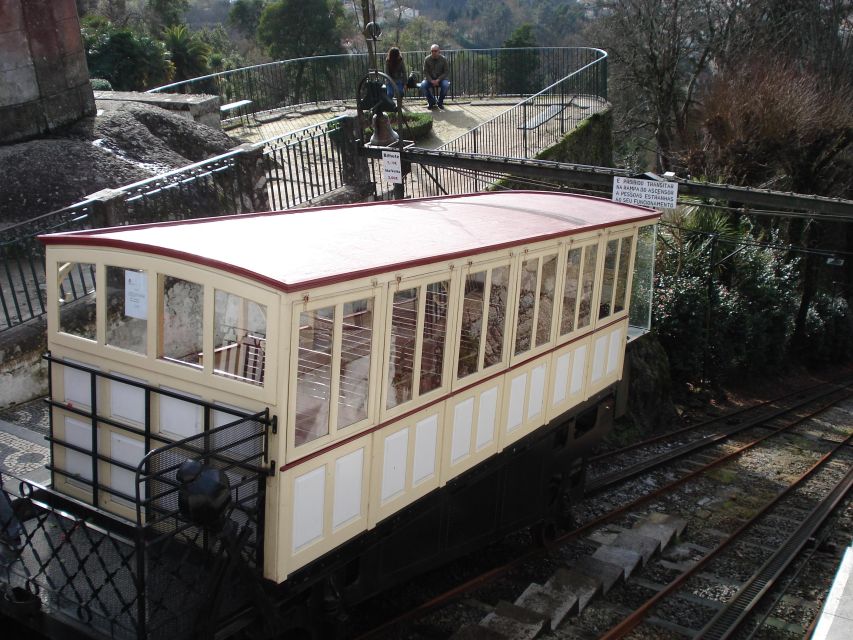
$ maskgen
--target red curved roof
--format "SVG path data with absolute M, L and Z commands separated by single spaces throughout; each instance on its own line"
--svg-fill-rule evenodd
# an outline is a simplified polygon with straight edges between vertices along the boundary
M 660 214 L 652 210 L 596 198 L 549 192 L 512 191 L 374 203 L 232 216 L 74 232 L 39 237 L 47 245 L 80 245 L 119 248 L 178 258 L 246 276 L 286 292 L 454 258 L 615 225 L 657 218 Z

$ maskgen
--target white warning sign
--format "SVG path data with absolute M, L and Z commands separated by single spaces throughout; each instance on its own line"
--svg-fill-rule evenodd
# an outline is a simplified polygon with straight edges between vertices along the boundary
M 612 196 L 612 201 L 629 204 L 644 206 L 657 209 L 676 208 L 678 188 L 678 183 L 674 182 L 660 181 L 621 177 L 614 177 Z
M 399 151 L 382 150 L 382 175 L 384 180 L 390 183 L 399 184 L 403 183 L 401 155 Z

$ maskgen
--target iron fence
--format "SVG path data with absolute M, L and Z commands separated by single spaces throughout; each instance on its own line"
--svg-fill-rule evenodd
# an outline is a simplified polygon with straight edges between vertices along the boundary
M 228 120 L 311 104 L 352 101 L 355 84 L 372 66 L 367 54 L 348 54 L 295 59 L 275 62 L 222 72 L 154 88 L 149 93 L 168 92 L 218 95 L 223 106 L 248 101 L 245 105 L 221 111 L 222 119 Z M 530 95 L 579 69 L 606 57 L 603 51 L 591 48 L 542 47 L 536 48 L 468 49 L 442 51 L 450 66 L 450 99 Z M 408 70 L 420 74 L 427 51 L 410 51 L 402 53 Z
M 348 152 L 341 124 L 344 118 L 339 117 L 320 124 L 307 127 L 278 136 L 263 143 L 263 159 L 271 208 L 275 210 L 292 208 L 309 202 L 342 187 L 345 181 L 343 156 Z
M 35 237 L 42 233 L 289 208 L 304 205 L 345 185 L 367 179 L 379 197 L 391 197 L 392 186 L 383 184 L 377 162 L 369 160 L 366 175 L 352 167 L 356 150 L 343 130 L 341 117 L 254 144 L 246 144 L 222 155 L 90 197 L 85 201 L 3 230 L 0 242 L 0 332 L 46 314 L 44 248 Z M 547 87 L 495 118 L 440 148 L 447 150 L 530 157 L 555 142 L 577 122 L 603 106 L 607 91 L 605 52 L 595 49 L 569 48 L 446 50 L 451 66 L 451 97 L 525 95 L 544 82 Z M 251 96 L 253 112 L 301 104 L 351 99 L 355 81 L 367 68 L 366 54 L 302 59 L 255 66 L 169 85 L 152 91 L 218 92 L 225 100 Z M 407 194 L 421 196 L 482 190 L 494 181 L 486 176 L 449 170 L 414 167 Z M 72 274 L 71 295 L 75 300 L 91 289 L 84 274 Z M 408 68 L 419 69 L 426 52 L 406 52 Z
M 91 494 L 87 503 L 20 479 L 14 488 L 9 475 L 0 477 L 0 580 L 7 590 L 6 606 L 29 608 L 33 613 L 40 609 L 70 626 L 85 625 L 91 635 L 109 638 L 188 638 L 253 605 L 252 600 L 262 596 L 259 583 L 262 565 L 265 487 L 267 471 L 267 438 L 272 422 L 267 411 L 253 414 L 232 410 L 49 356 L 50 367 L 64 366 L 91 378 L 93 408 L 99 383 L 128 385 L 144 396 L 146 421 L 142 427 L 83 407 L 50 400 L 52 406 L 91 424 L 93 435 L 104 429 L 140 440 L 148 452 L 137 464 L 100 449 L 97 434 L 88 448 L 59 436 L 51 419 L 52 470 L 54 477 L 68 479 Z M 203 526 L 193 520 L 180 505 L 188 484 L 177 473 L 188 460 L 225 475 L 230 504 L 216 526 Z M 150 417 L 159 395 L 185 402 L 204 413 L 203 428 L 199 433 L 174 442 L 151 429 Z M 99 508 L 106 493 L 136 514 L 135 523 Z M 76 468 L 60 465 L 52 451 L 60 446 L 65 452 L 61 459 L 69 466 L 69 452 L 77 454 Z M 104 482 L 101 470 L 111 468 L 111 483 Z M 78 461 L 88 458 L 91 466 L 88 474 Z M 214 411 L 224 423 L 215 427 Z
M 0 327 L 2 331 L 46 314 L 46 307 L 44 246 L 36 239 L 39 234 L 92 228 L 93 207 L 91 201 L 85 201 L 3 229 L 0 243 Z M 75 300 L 85 293 L 86 287 L 78 273 L 70 274 L 71 282 L 75 285 L 69 293 Z

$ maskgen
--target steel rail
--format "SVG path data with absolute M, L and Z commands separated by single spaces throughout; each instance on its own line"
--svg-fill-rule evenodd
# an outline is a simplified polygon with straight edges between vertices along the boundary
M 819 392 L 786 408 L 784 407 L 735 425 L 731 425 L 717 432 L 673 448 L 662 454 L 636 463 L 626 468 L 593 477 L 589 482 L 585 491 L 586 496 L 594 495 L 614 485 L 618 484 L 644 472 L 651 470 L 678 459 L 696 451 L 724 441 L 733 435 L 784 415 L 792 411 L 824 398 L 842 390 L 853 382 L 845 382 L 824 391 Z M 704 425 L 696 425 L 694 429 Z
M 429 612 L 447 604 L 470 591 L 504 575 L 523 564 L 593 531 L 619 518 L 645 504 L 658 499 L 663 495 L 716 467 L 735 458 L 765 441 L 785 433 L 794 427 L 834 406 L 837 401 L 798 418 L 790 424 L 758 438 L 670 482 L 610 512 L 594 519 L 578 528 L 559 535 L 544 545 L 531 550 L 515 558 L 504 564 L 478 575 L 426 601 L 371 630 L 357 636 L 357 640 L 384 637 L 388 631 L 404 623 L 421 617 Z M 844 399 L 853 397 L 853 393 L 848 393 Z
M 700 570 L 715 559 L 744 533 L 792 491 L 801 485 L 819 470 L 839 452 L 843 450 L 853 442 L 853 433 L 843 441 L 837 444 L 791 484 L 780 492 L 757 513 L 687 571 L 681 574 L 631 614 L 599 638 L 599 640 L 614 640 L 622 638 L 635 629 L 660 602 L 675 592 L 690 578 L 698 574 Z M 819 508 L 829 500 L 835 504 L 845 495 L 853 478 L 853 469 L 850 469 L 844 478 L 816 508 L 822 514 L 825 510 Z M 748 585 L 760 582 L 754 575 L 735 597 L 746 590 Z M 761 573 L 778 554 L 777 552 L 757 573 Z M 841 486 L 843 493 L 839 497 L 835 490 Z M 695 637 L 703 638 L 704 629 Z M 766 589 L 762 588 L 757 593 L 763 595 Z M 741 619 L 738 614 L 736 621 L 738 625 Z M 830 511 L 825 511 L 824 520 Z M 812 511 L 806 520 L 816 511 Z M 719 637 L 728 637 L 728 633 Z M 750 588 L 751 596 L 755 593 Z M 725 612 L 725 607 L 718 616 Z M 792 535 L 796 536 L 800 529 Z M 798 543 L 790 548 L 801 545 Z M 801 544 L 805 544 L 806 538 Z
M 802 524 L 785 542 L 739 590 L 734 596 L 699 633 L 698 637 L 713 640 L 724 640 L 730 637 L 766 594 L 775 582 L 799 554 L 817 530 L 845 497 L 853 484 L 853 467 L 851 467 L 842 481 L 835 486 L 827 497 L 806 516 Z M 853 440 L 852 435 L 846 442 Z

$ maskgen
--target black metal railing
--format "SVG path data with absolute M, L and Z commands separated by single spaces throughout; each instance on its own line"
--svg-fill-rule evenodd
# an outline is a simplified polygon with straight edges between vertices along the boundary
M 46 314 L 46 307 L 44 246 L 36 239 L 38 234 L 77 230 L 91 227 L 92 205 L 89 200 L 4 228 L 0 240 L 0 332 Z M 82 294 L 85 287 L 80 286 L 69 292 L 75 299 Z
M 83 624 L 93 637 L 128 638 L 187 638 L 201 634 L 218 621 L 254 606 L 252 600 L 258 598 L 263 560 L 263 539 L 268 433 L 274 422 L 267 411 L 251 414 L 208 403 L 48 356 L 49 367 L 69 367 L 91 378 L 91 407 L 96 407 L 98 386 L 113 381 L 136 388 L 145 397 L 145 425 L 134 425 L 64 401 L 50 400 L 50 405 L 92 425 L 91 446 L 80 446 L 57 436 L 51 419 L 51 469 L 55 477 L 68 480 L 91 496 L 86 503 L 34 483 L 0 475 L 0 581 L 13 596 L 12 605 L 42 610 L 72 626 Z M 180 507 L 181 486 L 176 471 L 188 460 L 197 461 L 206 468 L 220 470 L 227 478 L 230 503 L 217 527 L 204 527 L 192 521 Z M 181 400 L 203 412 L 203 431 L 175 442 L 151 429 L 150 418 L 158 394 Z M 126 434 L 145 443 L 146 455 L 135 465 L 101 450 L 100 430 Z M 104 469 L 120 470 L 135 479 L 130 494 L 102 481 Z M 59 463 L 54 453 L 60 447 L 65 454 L 58 459 L 67 461 L 69 451 L 89 458 L 92 470 L 83 474 Z M 135 521 L 103 510 L 101 497 L 108 494 L 113 501 L 135 515 Z M 227 423 L 214 427 L 213 411 L 229 416 Z
M 343 186 L 344 181 L 342 156 L 347 152 L 340 125 L 343 118 L 337 118 L 284 134 L 263 142 L 263 156 L 271 209 L 276 210 L 292 208 L 311 201 Z
M 95 194 L 85 201 L 2 230 L 0 245 L 0 332 L 46 314 L 44 248 L 35 236 L 43 233 L 290 208 L 304 205 L 364 176 L 356 176 L 351 164 L 356 151 L 351 138 L 342 135 L 341 117 L 253 144 L 244 144 L 225 154 L 122 187 Z M 445 145 L 441 149 L 532 157 L 554 142 L 580 120 L 602 107 L 607 94 L 606 53 L 592 48 L 537 48 L 445 51 L 452 68 L 451 96 L 524 96 L 546 83 L 547 88 L 528 97 L 499 116 Z M 352 99 L 357 79 L 368 65 L 365 54 L 293 60 L 250 67 L 178 83 L 153 90 L 216 91 L 226 100 L 250 94 L 256 111 L 306 103 Z M 421 196 L 478 191 L 494 183 L 494 179 L 478 174 L 414 166 L 406 195 Z M 380 197 L 392 195 L 391 185 L 383 185 L 378 163 L 373 160 L 365 174 Z M 406 52 L 408 67 L 418 70 L 426 52 Z M 76 300 L 89 289 L 72 281 L 72 298 Z
M 151 89 L 149 93 L 164 92 L 218 95 L 223 106 L 247 99 L 251 103 L 235 111 L 220 112 L 225 120 L 282 109 L 298 108 L 306 104 L 334 103 L 353 100 L 355 84 L 373 65 L 366 54 L 348 54 L 285 60 L 208 75 Z M 543 86 L 548 86 L 575 71 L 606 57 L 603 51 L 591 48 L 553 47 L 533 48 L 467 49 L 442 51 L 451 66 L 449 98 L 517 97 L 534 94 Z M 420 73 L 427 51 L 410 51 L 402 53 L 408 70 Z

